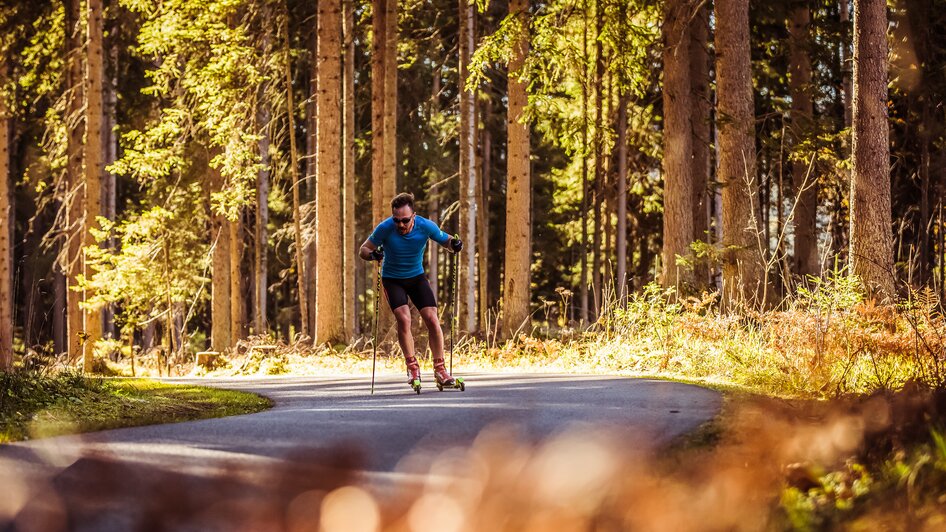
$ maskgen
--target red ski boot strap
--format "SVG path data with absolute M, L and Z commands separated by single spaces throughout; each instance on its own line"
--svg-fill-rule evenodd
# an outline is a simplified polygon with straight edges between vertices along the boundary
M 409 370 L 410 369 L 415 369 L 419 368 L 419 364 L 417 361 L 416 357 L 405 357 L 406 364 Z
M 445 363 L 444 359 L 434 359 L 433 362 L 434 369 L 440 369 L 445 370 Z

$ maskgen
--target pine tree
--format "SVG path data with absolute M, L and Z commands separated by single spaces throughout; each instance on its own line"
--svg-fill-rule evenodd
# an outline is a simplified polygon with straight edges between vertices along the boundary
M 460 237 L 465 246 L 465 252 L 454 259 L 460 261 L 458 270 L 459 280 L 458 286 L 460 306 L 459 321 L 461 330 L 473 332 L 477 329 L 476 282 L 476 228 L 477 212 L 476 193 L 477 189 L 475 109 L 476 95 L 475 87 L 467 86 L 468 68 L 474 44 L 473 26 L 474 22 L 474 9 L 470 0 L 459 0 L 460 23 L 459 42 L 460 86 L 459 101 L 460 113 L 459 148 L 459 169 Z
M 754 126 L 753 95 L 750 56 L 748 0 L 717 0 L 715 4 L 717 69 L 718 156 L 719 160 L 718 179 L 722 187 L 722 210 L 723 246 L 727 250 L 723 266 L 723 302 L 726 309 L 742 304 L 757 305 L 762 292 L 763 272 L 760 251 L 758 223 L 755 213 L 758 208 L 758 187 L 756 175 L 756 156 Z
M 528 0 L 509 0 L 509 12 L 518 19 L 518 31 L 508 66 L 508 110 L 507 127 L 508 135 L 505 262 L 504 273 L 503 311 L 506 337 L 511 336 L 520 330 L 527 330 L 530 317 L 531 213 L 531 183 L 529 127 L 524 118 L 524 113 L 528 98 L 526 80 L 522 79 L 525 60 L 529 52 Z
M 854 73 L 852 159 L 850 231 L 850 259 L 852 272 L 859 277 L 870 294 L 881 299 L 895 297 L 893 261 L 892 226 L 890 184 L 889 129 L 887 111 L 887 20 L 886 3 L 882 0 L 854 0 Z
M 343 296 L 344 282 L 342 254 L 342 216 L 344 212 L 341 203 L 341 117 L 340 102 L 342 93 L 341 80 L 341 0 L 322 0 L 318 7 L 319 64 L 318 137 L 319 169 L 317 185 L 316 238 L 317 253 L 319 262 L 316 283 L 316 319 L 315 342 L 319 344 L 345 340 L 345 327 Z

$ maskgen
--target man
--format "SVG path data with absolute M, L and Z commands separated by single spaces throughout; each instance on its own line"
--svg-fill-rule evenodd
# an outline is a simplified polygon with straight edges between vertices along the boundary
M 454 386 L 455 380 L 447 371 L 444 364 L 444 339 L 438 316 L 436 299 L 424 271 L 422 260 L 429 238 L 456 254 L 462 249 L 462 241 L 446 234 L 432 221 L 414 213 L 414 195 L 407 193 L 400 193 L 391 201 L 392 217 L 386 219 L 379 224 L 360 248 L 359 254 L 362 259 L 369 261 L 382 261 L 382 283 L 388 301 L 397 322 L 398 341 L 404 355 L 410 384 L 420 380 L 420 369 L 414 353 L 414 346 L 411 328 L 411 317 L 408 301 L 413 301 L 428 329 L 430 348 L 433 354 L 435 380 L 439 385 Z

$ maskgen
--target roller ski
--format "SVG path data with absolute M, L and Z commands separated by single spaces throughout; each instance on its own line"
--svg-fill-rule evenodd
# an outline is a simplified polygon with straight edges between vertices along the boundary
M 463 378 L 454 378 L 447 372 L 442 361 L 437 365 L 435 365 L 434 376 L 438 390 L 442 392 L 445 389 L 458 389 L 461 391 L 465 391 L 465 384 Z
M 421 394 L 421 380 L 420 367 L 415 357 L 407 360 L 407 366 L 408 384 L 416 394 Z

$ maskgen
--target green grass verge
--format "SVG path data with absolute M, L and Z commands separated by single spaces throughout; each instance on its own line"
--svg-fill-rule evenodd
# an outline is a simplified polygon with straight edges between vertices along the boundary
M 250 393 L 188 385 L 169 384 L 143 379 L 114 379 L 86 378 L 70 372 L 52 375 L 16 372 L 6 374 L 0 373 L 0 443 L 117 428 L 219 417 L 257 412 L 272 406 L 271 400 Z

